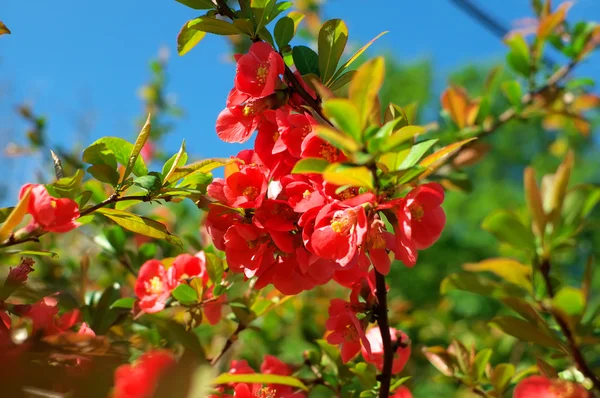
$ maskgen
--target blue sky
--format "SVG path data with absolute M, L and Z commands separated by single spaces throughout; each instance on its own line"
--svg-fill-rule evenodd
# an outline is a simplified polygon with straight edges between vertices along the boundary
M 142 110 L 136 91 L 149 77 L 148 60 L 156 54 L 161 46 L 166 46 L 171 54 L 169 65 L 169 91 L 176 95 L 177 103 L 187 111 L 186 117 L 178 123 L 176 131 L 167 138 L 164 148 L 176 152 L 182 139 L 186 139 L 189 152 L 196 158 L 233 155 L 241 148 L 219 142 L 214 130 L 214 122 L 232 85 L 235 65 L 227 61 L 228 44 L 220 37 L 208 37 L 183 58 L 176 55 L 175 44 L 177 33 L 185 21 L 198 15 L 197 11 L 188 8 L 172 0 L 158 1 L 127 0 L 84 1 L 78 0 L 44 1 L 0 0 L 0 18 L 14 34 L 0 37 L 0 143 L 22 140 L 23 132 L 13 109 L 16 104 L 25 101 L 32 103 L 35 110 L 49 117 L 50 141 L 65 145 L 76 139 L 78 120 L 85 116 L 94 122 L 83 144 L 88 144 L 100 136 L 113 135 L 131 138 L 135 133 L 135 121 Z M 349 27 L 351 42 L 358 45 L 364 43 L 383 30 L 391 31 L 373 46 L 371 53 L 390 51 L 400 60 L 410 60 L 426 56 L 434 62 L 437 83 L 442 85 L 448 74 L 462 65 L 504 59 L 505 45 L 458 9 L 448 0 L 380 0 L 328 0 L 324 16 L 344 19 Z M 530 16 L 529 0 L 478 0 L 483 6 L 508 25 L 518 18 Z M 596 0 L 579 0 L 570 12 L 570 20 L 591 19 L 600 20 L 600 2 Z M 18 161 L 5 161 L 0 163 L 15 168 L 6 176 L 10 185 L 18 186 L 33 179 L 33 167 L 16 169 Z M 600 79 L 600 62 L 597 55 L 578 69 L 577 74 Z M 38 165 L 39 157 L 26 160 L 29 165 Z

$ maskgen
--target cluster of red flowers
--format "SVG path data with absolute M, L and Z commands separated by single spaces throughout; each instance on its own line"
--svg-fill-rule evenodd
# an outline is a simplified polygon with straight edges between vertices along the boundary
M 218 389 L 219 394 L 209 396 L 209 398 L 269 398 L 273 397 L 282 398 L 303 398 L 307 395 L 302 392 L 294 391 L 293 387 L 285 385 L 270 384 L 266 385 L 260 384 L 236 383 L 232 383 L 227 386 L 220 386 Z M 288 365 L 272 355 L 265 355 L 262 363 L 260 367 L 260 373 L 284 376 L 288 376 L 292 374 L 293 370 Z M 245 360 L 232 360 L 229 372 L 231 374 L 253 374 L 255 372 Z M 226 390 L 233 390 L 233 395 L 226 394 Z
M 180 284 L 196 278 L 201 281 L 203 292 L 202 301 L 206 301 L 203 305 L 204 314 L 211 324 L 215 324 L 221 319 L 221 309 L 225 296 L 220 296 L 214 300 L 213 295 L 213 286 L 209 286 L 209 277 L 206 265 L 206 256 L 202 250 L 195 255 L 181 254 L 175 258 L 171 266 L 167 268 L 158 260 L 150 260 L 143 264 L 139 271 L 135 286 L 135 293 L 138 297 L 137 306 L 141 312 L 154 313 L 162 310 L 174 289 Z
M 236 156 L 241 161 L 227 169 L 225 179 L 216 178 L 208 189 L 208 194 L 218 202 L 210 206 L 207 227 L 216 247 L 226 253 L 228 264 L 232 271 L 244 273 L 246 277 L 257 277 L 257 289 L 271 283 L 284 294 L 296 294 L 333 279 L 348 287 L 366 275 L 371 263 L 384 275 L 389 271 L 391 251 L 409 267 L 415 264 L 418 250 L 430 246 L 440 235 L 445 223 L 445 215 L 440 206 L 444 198 L 443 188 L 434 182 L 416 188 L 404 198 L 391 200 L 368 193 L 360 194 L 357 188 L 344 189 L 326 182 L 317 174 L 290 174 L 295 164 L 302 158 L 320 158 L 332 162 L 342 162 L 347 159 L 344 153 L 316 135 L 312 129 L 316 122 L 304 109 L 301 97 L 289 96 L 289 86 L 281 79 L 284 69 L 282 57 L 268 43 L 260 42 L 252 45 L 248 54 L 237 57 L 238 64 L 234 87 L 227 101 L 227 108 L 218 116 L 217 134 L 226 142 L 244 142 L 258 129 L 254 150 L 244 150 Z M 387 232 L 376 211 L 385 209 L 395 214 L 394 234 Z
M 176 364 L 175 358 L 171 352 L 166 350 L 155 350 L 142 354 L 134 364 L 125 364 L 118 367 L 115 372 L 114 378 L 115 380 L 112 398 L 148 398 L 152 397 L 157 387 L 159 380 L 168 370 L 173 368 Z
M 28 212 L 33 218 L 31 222 L 26 228 L 29 232 L 38 229 L 49 232 L 67 232 L 79 226 L 76 220 L 79 216 L 79 210 L 76 202 L 67 198 L 55 198 L 50 195 L 44 185 L 40 184 L 26 184 L 21 188 L 19 196 L 21 200 L 29 190 Z

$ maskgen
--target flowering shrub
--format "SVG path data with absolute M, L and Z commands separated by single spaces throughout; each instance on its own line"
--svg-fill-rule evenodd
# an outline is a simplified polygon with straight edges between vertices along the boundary
M 341 19 L 326 20 L 316 31 L 317 52 L 304 45 L 291 45 L 304 14 L 289 10 L 293 2 L 239 1 L 239 10 L 224 1 L 177 0 L 206 14 L 186 22 L 177 38 L 178 52 L 184 56 L 209 33 L 246 41 L 246 51 L 235 55 L 236 71 L 224 109 L 216 118 L 216 134 L 225 142 L 251 145 L 228 159 L 209 159 L 189 162 L 184 141 L 175 155 L 162 159 L 156 142 L 165 129 L 157 115 L 149 116 L 133 144 L 116 137 L 102 137 L 84 150 L 77 171 L 66 177 L 60 157 L 53 153 L 56 180 L 49 184 L 25 184 L 14 207 L 1 211 L 0 250 L 18 266 L 10 269 L 0 293 L 0 361 L 13 364 L 1 378 L 13 396 L 47 390 L 70 396 L 152 397 L 165 396 L 258 397 L 413 397 L 415 362 L 424 357 L 445 376 L 476 395 L 490 397 L 585 397 L 600 391 L 600 378 L 585 347 L 597 341 L 595 315 L 584 315 L 591 300 L 592 259 L 588 263 L 581 289 L 554 279 L 552 264 L 564 248 L 575 246 L 600 195 L 592 184 L 568 189 L 575 162 L 573 151 L 567 151 L 555 174 L 545 176 L 539 186 L 532 168 L 525 168 L 524 183 L 527 211 L 517 214 L 504 210 L 488 215 L 481 226 L 499 240 L 506 255 L 463 265 L 466 272 L 446 274 L 440 288 L 443 295 L 465 291 L 499 300 L 518 316 L 501 313 L 489 325 L 521 342 L 543 346 L 520 364 L 525 345 L 518 358 L 505 363 L 479 341 L 423 344 L 415 319 L 397 319 L 390 274 L 418 266 L 419 256 L 442 237 L 448 220 L 459 215 L 444 211 L 447 190 L 460 189 L 462 167 L 477 165 L 493 147 L 479 142 L 511 121 L 542 119 L 547 128 L 572 124 L 585 135 L 591 131 L 583 113 L 600 102 L 568 75 L 600 43 L 598 24 L 581 22 L 573 26 L 565 22 L 568 4 L 552 9 L 550 2 L 534 2 L 538 23 L 533 38 L 514 31 L 506 37 L 508 65 L 519 78 L 503 82 L 506 108 L 497 113 L 490 88 L 481 98 L 454 84 L 442 93 L 440 122 L 420 126 L 411 107 L 382 102 L 387 65 L 381 57 L 354 64 L 376 38 L 340 64 L 348 42 L 348 29 Z M 284 304 L 297 294 L 309 301 L 318 289 L 331 289 L 318 314 L 293 333 L 301 349 L 296 358 L 253 351 L 252 340 L 245 341 L 254 357 L 247 360 L 230 358 L 241 337 L 267 328 L 267 317 L 281 315 Z M 78 259 L 65 290 L 31 283 L 34 262 L 60 255 Z M 93 239 L 103 250 L 97 259 L 59 237 L 69 232 L 68 238 L 94 230 L 102 231 Z M 541 73 L 544 47 L 553 46 L 571 59 L 547 77 Z M 136 205 L 151 203 L 182 209 L 177 217 L 162 210 L 151 214 Z M 157 85 L 145 89 L 149 110 L 161 112 Z M 194 222 L 193 233 L 180 236 L 181 223 Z M 298 308 L 292 306 L 292 316 L 310 316 Z M 148 171 L 158 161 L 165 161 L 160 171 Z M 212 176 L 212 171 L 223 167 L 223 177 Z M 530 86 L 524 95 L 521 80 Z M 39 378 L 27 377 L 39 369 Z

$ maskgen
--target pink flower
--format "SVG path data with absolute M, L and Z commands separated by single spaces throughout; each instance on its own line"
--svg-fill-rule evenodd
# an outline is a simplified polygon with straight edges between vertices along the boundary
M 139 271 L 134 290 L 139 300 L 139 306 L 141 310 L 147 313 L 153 313 L 161 311 L 164 307 L 172 291 L 177 285 L 175 277 L 175 268 L 171 267 L 167 272 L 159 260 L 150 260 L 143 264 Z
M 65 198 L 55 198 L 49 195 L 44 185 L 38 184 L 26 184 L 21 188 L 19 196 L 21 198 L 25 195 L 26 191 L 30 188 L 30 194 L 28 206 L 28 212 L 32 215 L 34 223 L 34 227 L 40 226 L 44 231 L 53 232 L 67 232 L 81 225 L 75 221 L 80 215 L 77 203 L 71 199 Z
M 371 353 L 370 354 L 363 345 L 362 354 L 366 362 L 373 364 L 381 371 L 383 367 L 384 355 L 384 350 L 381 332 L 379 328 L 374 327 L 367 331 L 366 335 L 369 345 Z M 408 361 L 411 353 L 410 342 L 407 335 L 403 332 L 390 327 L 390 330 L 392 345 L 396 344 L 399 338 L 402 345 L 399 345 L 395 352 L 392 368 L 392 374 L 396 374 L 402 371 Z M 404 344 L 409 344 L 405 347 L 403 347 Z

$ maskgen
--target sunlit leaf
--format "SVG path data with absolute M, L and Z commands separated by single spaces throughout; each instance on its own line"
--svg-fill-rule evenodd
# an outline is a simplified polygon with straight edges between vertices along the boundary
M 339 61 L 345 48 L 348 38 L 348 30 L 343 20 L 339 19 L 333 19 L 325 22 L 320 29 L 318 37 L 318 45 L 319 67 L 320 75 L 323 82 L 328 82 L 335 72 Z
M 581 316 L 585 310 L 586 304 L 586 298 L 582 290 L 575 287 L 565 286 L 558 291 L 552 300 L 552 306 L 561 310 L 561 311 L 570 316 Z
M 266 384 L 276 384 L 289 386 L 299 388 L 308 392 L 308 388 L 297 378 L 290 376 L 283 376 L 272 374 L 260 374 L 256 373 L 248 374 L 238 374 L 224 373 L 217 377 L 212 383 L 216 385 L 233 383 Z
M 220 158 L 215 158 L 213 159 L 208 159 L 202 160 L 183 166 L 176 166 L 175 170 L 170 176 L 168 182 L 178 181 L 180 179 L 196 173 L 205 174 L 219 167 L 225 166 L 233 161 L 232 159 Z M 179 162 L 181 165 L 181 157 Z M 174 158 L 173 161 L 174 164 Z
M 175 299 L 183 304 L 190 304 L 198 302 L 198 294 L 196 290 L 186 283 L 182 283 L 176 287 L 171 293 L 171 294 Z
M 423 353 L 429 362 L 444 375 L 449 377 L 453 377 L 454 371 L 452 361 L 449 355 L 445 352 L 434 352 L 431 348 L 423 347 Z
M 7 207 L 5 208 L 0 208 L 0 223 L 4 223 L 5 221 L 14 209 L 14 207 Z
M 544 234 L 546 222 L 546 216 L 544 212 L 541 195 L 535 177 L 535 171 L 530 167 L 526 167 L 524 174 L 524 185 L 526 198 L 528 207 L 533 220 L 534 232 L 537 236 L 541 236 Z
M 205 16 L 193 19 L 187 22 L 187 28 L 209 33 L 220 35 L 232 35 L 241 34 L 244 32 L 241 30 L 232 23 L 224 20 L 223 20 Z
M 522 92 L 521 87 L 518 81 L 514 80 L 510 80 L 503 83 L 502 88 L 511 105 L 516 109 L 519 110 L 521 109 L 521 102 Z
M 330 80 L 331 81 L 335 81 L 340 78 L 343 72 L 355 61 L 378 39 L 382 36 L 389 32 L 385 31 L 375 37 L 362 47 L 347 60 L 338 70 Z M 328 81 L 326 85 L 330 85 Z
M 500 298 L 510 296 L 524 296 L 524 291 L 510 284 L 502 284 L 478 274 L 470 273 L 461 273 L 459 274 L 452 274 L 443 279 L 440 285 L 440 293 L 445 294 L 454 290 L 462 290 L 489 297 L 493 297 Z
M 251 0 L 250 3 L 251 8 L 254 15 L 255 27 L 255 32 L 257 32 L 269 22 L 269 17 L 275 5 L 275 0 Z
M 110 309 L 116 308 L 131 309 L 133 308 L 135 302 L 135 298 L 131 297 L 124 297 L 126 298 L 121 298 L 115 301 L 111 304 Z
M 462 265 L 464 270 L 478 272 L 488 271 L 496 275 L 511 283 L 523 288 L 530 292 L 532 291 L 531 276 L 531 268 L 514 260 L 506 258 L 494 258 L 484 260 L 478 263 L 470 263 Z
M 420 178 L 424 178 L 430 175 L 443 165 L 444 160 L 461 147 L 472 141 L 476 139 L 475 137 L 466 139 L 447 146 L 428 156 L 419 163 L 419 165 L 428 169 L 425 173 L 422 174 Z
M 349 90 L 349 99 L 358 107 L 361 124 L 361 129 L 365 127 L 369 119 L 369 116 L 376 104 L 377 95 L 383 83 L 385 64 L 383 57 L 379 57 L 371 60 L 362 65 L 357 71 L 350 83 Z
M 346 99 L 338 98 L 334 98 L 324 102 L 323 107 L 323 111 L 325 115 L 339 130 L 348 134 L 358 142 L 362 142 L 362 130 L 361 128 L 358 110 L 353 103 Z
M 83 161 L 90 164 L 106 164 L 116 170 L 116 164 L 109 160 L 113 159 L 121 165 L 126 166 L 129 161 L 129 157 L 134 145 L 118 137 L 102 137 L 84 150 L 83 157 Z M 132 170 L 134 175 L 139 176 L 148 174 L 147 168 L 142 158 L 138 156 Z
M 98 164 L 90 166 L 86 171 L 91 175 L 97 180 L 106 183 L 110 184 L 112 186 L 117 186 L 119 182 L 120 175 L 116 170 L 105 164 Z
M 114 209 L 102 208 L 95 211 L 109 218 L 122 227 L 128 230 L 139 234 L 166 241 L 181 248 L 182 246 L 180 239 L 170 233 L 163 224 L 149 218 L 143 217 L 125 211 Z
M 473 362 L 471 370 L 471 378 L 476 381 L 481 379 L 484 373 L 486 367 L 491 357 L 492 353 L 493 353 L 491 349 L 487 348 L 477 353 Z
M 19 224 L 27 213 L 28 211 L 29 200 L 30 198 L 31 188 L 28 188 L 23 194 L 17 205 L 13 209 L 0 228 L 0 242 L 5 241 Z
M 360 145 L 350 136 L 328 127 L 321 125 L 316 125 L 315 128 L 315 133 L 320 137 L 331 144 L 335 147 L 344 151 L 350 153 L 360 150 Z
M 59 256 L 57 253 L 48 251 L 26 250 L 7 250 L 2 252 L 2 254 L 12 255 L 27 256 L 38 256 L 47 257 L 58 258 Z
M 330 183 L 341 186 L 347 185 L 355 187 L 364 187 L 369 189 L 373 189 L 373 176 L 371 172 L 368 168 L 363 166 L 357 167 L 336 163 L 326 167 L 323 173 L 323 178 Z
M 177 154 L 168 160 L 163 167 L 162 171 L 163 179 L 163 183 L 169 182 L 173 173 L 175 172 L 176 168 L 183 166 L 187 160 L 187 155 L 186 151 L 185 140 L 183 140 L 180 148 Z
M 496 366 L 492 372 L 490 379 L 491 383 L 496 391 L 501 394 L 508 388 L 515 373 L 515 369 L 514 365 L 508 363 L 504 363 Z
M 529 47 L 521 34 L 513 34 L 505 40 L 506 44 L 511 48 L 507 56 L 507 62 L 512 69 L 523 76 L 528 77 L 531 71 L 531 65 Z

